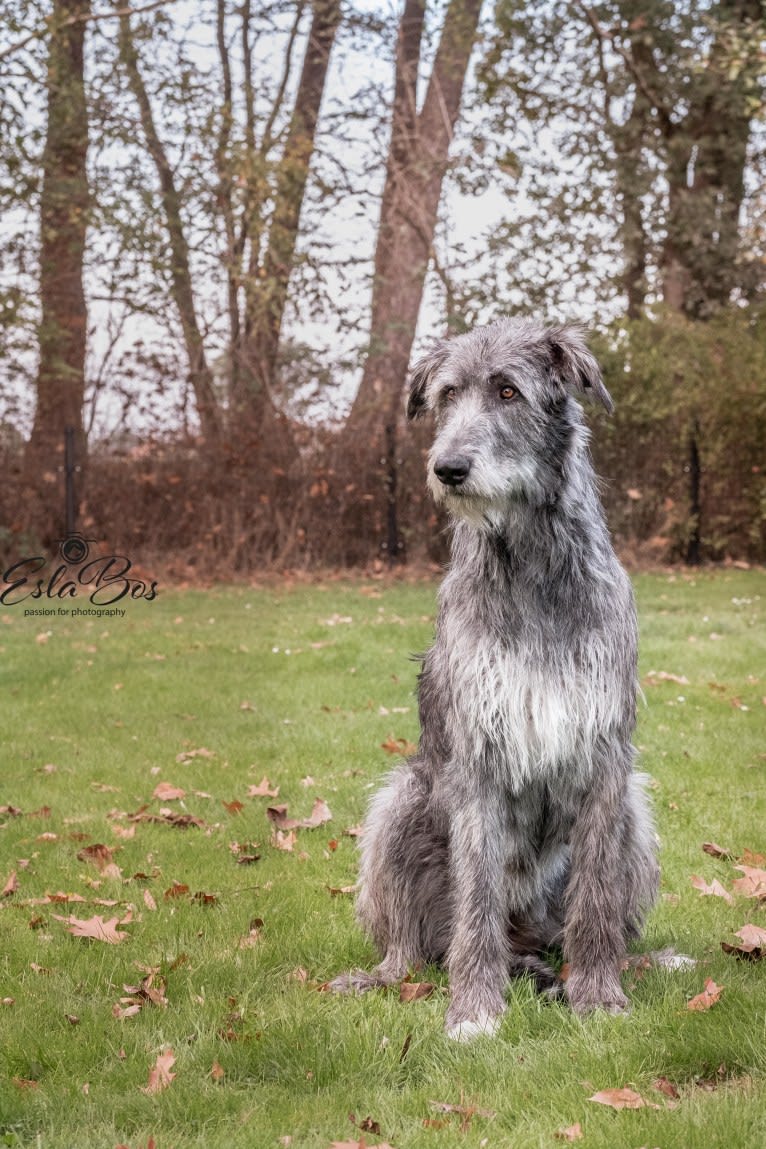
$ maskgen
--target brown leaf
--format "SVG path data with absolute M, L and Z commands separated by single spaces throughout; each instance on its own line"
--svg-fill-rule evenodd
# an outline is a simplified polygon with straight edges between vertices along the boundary
M 746 924 L 735 934 L 742 939 L 742 944 L 737 946 L 725 942 L 721 942 L 721 948 L 725 952 L 750 961 L 759 961 L 766 953 L 766 929 L 752 924 Z
M 332 819 L 332 815 L 326 802 L 320 798 L 315 798 L 313 805 L 312 810 L 309 816 L 300 823 L 301 826 L 308 829 L 316 828 Z
M 153 896 L 149 890 L 146 888 L 143 892 L 143 899 L 146 906 L 149 911 L 157 911 L 157 904 Z
M 238 815 L 244 809 L 244 805 L 240 800 L 235 799 L 231 801 L 222 801 L 222 804 L 228 813 L 232 815 Z
M 10 874 L 0 894 L 0 898 L 4 898 L 12 896 L 18 889 L 17 871 L 13 870 Z
M 347 1141 L 333 1141 L 330 1145 L 329 1149 L 394 1149 L 388 1142 L 379 1142 L 369 1147 L 363 1136 L 359 1140 Z
M 732 896 L 716 878 L 711 883 L 707 883 L 704 879 L 695 875 L 691 875 L 690 880 L 693 887 L 699 891 L 702 896 L 714 896 L 723 898 L 729 904 L 733 904 L 734 900 Z
M 395 738 L 392 733 L 385 742 L 381 744 L 381 748 L 391 754 L 407 757 L 416 753 L 417 749 L 416 745 L 404 738 Z
M 118 944 L 125 940 L 129 935 L 116 927 L 122 923 L 116 916 L 106 921 L 98 915 L 86 920 L 79 919 L 73 916 L 65 917 L 53 913 L 54 918 L 67 924 L 72 935 L 78 937 L 105 942 L 109 944 Z
M 766 870 L 748 865 L 740 864 L 734 867 L 741 871 L 745 876 L 732 882 L 732 889 L 746 897 L 753 897 L 766 900 Z
M 680 685 L 689 685 L 689 680 L 683 675 L 679 675 L 663 671 L 650 670 L 644 678 L 644 683 L 651 686 L 655 685 L 659 682 L 671 682 Z
M 735 856 L 732 851 L 713 842 L 706 842 L 702 844 L 702 850 L 707 854 L 715 858 L 726 860 L 732 860 Z
M 0 815 L 7 815 L 13 817 L 17 817 L 22 816 L 22 810 L 11 805 L 2 805 L 0 808 Z
M 745 848 L 740 861 L 748 865 L 759 866 L 766 862 L 766 858 L 763 854 L 754 852 L 748 848 Z
M 679 1099 L 680 1095 L 678 1089 L 667 1077 L 662 1076 L 655 1080 L 653 1084 L 656 1089 L 668 1097 L 675 1100 Z
M 640 1094 L 629 1088 L 624 1088 L 609 1089 L 597 1092 L 591 1096 L 588 1100 L 616 1109 L 637 1109 L 643 1107 L 647 1104 Z
M 687 1004 L 687 1009 L 691 1011 L 705 1011 L 711 1008 L 719 999 L 724 987 L 717 985 L 712 979 L 708 978 L 705 982 L 705 987 L 703 991 L 691 999 Z
M 210 1076 L 214 1081 L 219 1082 L 225 1077 L 225 1071 L 216 1059 L 214 1062 L 210 1072 Z
M 400 1002 L 405 1003 L 414 1001 L 430 997 L 436 988 L 433 983 L 402 982 L 400 985 Z
M 183 883 L 174 882 L 172 886 L 167 889 L 164 893 L 165 900 L 169 900 L 186 896 L 191 892 L 189 886 Z
M 218 901 L 218 896 L 214 894 L 203 892 L 205 891 L 197 891 L 193 896 L 193 901 L 195 901 L 201 905 L 215 905 Z
M 142 1087 L 142 1091 L 148 1094 L 155 1094 L 167 1088 L 175 1078 L 176 1074 L 170 1071 L 176 1060 L 172 1050 L 168 1050 L 164 1053 L 159 1055 L 154 1065 L 150 1070 L 147 1086 Z
M 293 852 L 297 839 L 297 833 L 293 830 L 286 832 L 276 829 L 270 839 L 270 844 L 280 850 L 288 852 Z
M 749 923 L 734 933 L 742 940 L 743 948 L 753 949 L 759 946 L 766 944 L 766 930 L 765 928 Z
M 557 1130 L 553 1136 L 558 1139 L 569 1142 L 574 1142 L 582 1139 L 583 1135 L 581 1124 L 578 1122 L 570 1126 Z
M 214 752 L 204 747 L 203 747 L 179 753 L 176 757 L 176 762 L 181 763 L 187 763 L 195 758 L 200 757 L 210 759 L 214 757 Z
M 249 785 L 247 796 L 252 798 L 259 797 L 268 797 L 275 798 L 279 796 L 279 787 L 272 787 L 267 777 L 265 774 L 261 781 L 258 785 Z
M 153 792 L 153 797 L 162 801 L 181 800 L 187 795 L 185 790 L 170 783 L 164 781 L 157 784 Z
M 326 887 L 331 896 L 351 896 L 355 894 L 357 887 L 353 885 L 341 887 L 333 887 L 328 885 Z

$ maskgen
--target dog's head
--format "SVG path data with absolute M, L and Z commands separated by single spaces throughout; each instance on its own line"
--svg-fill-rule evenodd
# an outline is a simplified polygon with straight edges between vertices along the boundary
M 435 500 L 460 516 L 475 517 L 520 497 L 537 504 L 556 498 L 564 482 L 566 465 L 575 443 L 584 442 L 580 407 L 573 396 L 591 396 L 611 412 L 613 405 L 596 362 L 577 327 L 547 327 L 534 321 L 507 319 L 439 343 L 413 368 L 407 410 L 411 419 L 429 410 L 435 413 L 437 432 L 429 457 L 428 482 Z

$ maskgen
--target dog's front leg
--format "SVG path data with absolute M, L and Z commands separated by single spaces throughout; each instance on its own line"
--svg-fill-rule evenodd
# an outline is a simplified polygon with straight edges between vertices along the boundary
M 475 785 L 457 788 L 450 835 L 450 861 L 454 906 L 453 933 L 447 960 L 450 979 L 451 1000 L 446 1019 L 447 1036 L 466 1042 L 481 1034 L 494 1035 L 505 1007 L 504 992 L 507 979 L 508 960 L 505 895 L 505 872 L 508 829 L 504 797 L 491 793 L 481 794 Z
M 620 984 L 620 970 L 626 947 L 624 906 L 625 898 L 621 867 L 621 840 L 623 777 L 612 775 L 591 788 L 584 801 L 574 826 L 571 839 L 571 869 L 566 898 L 566 918 L 564 934 L 564 956 L 569 965 L 566 993 L 573 1010 L 582 1015 L 599 1008 L 615 1013 L 625 1012 L 628 1003 Z

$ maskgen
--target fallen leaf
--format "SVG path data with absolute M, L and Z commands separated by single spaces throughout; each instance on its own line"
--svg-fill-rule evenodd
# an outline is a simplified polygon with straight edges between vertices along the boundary
M 175 1078 L 176 1074 L 170 1071 L 176 1060 L 172 1050 L 168 1050 L 158 1056 L 154 1066 L 150 1070 L 147 1086 L 142 1087 L 142 1091 L 148 1094 L 155 1094 L 167 1088 Z
M 661 1076 L 653 1082 L 654 1088 L 668 1097 L 675 1100 L 679 1099 L 680 1095 L 676 1086 L 665 1076 Z
M 180 814 L 175 813 L 170 810 L 156 814 L 147 812 L 146 807 L 142 807 L 134 813 L 127 816 L 130 822 L 158 824 L 164 824 L 179 828 L 202 828 L 206 825 L 204 821 L 188 813 Z
M 153 797 L 162 801 L 181 800 L 186 796 L 186 791 L 179 787 L 175 786 L 168 782 L 159 782 L 153 792 Z
M 189 894 L 190 890 L 189 886 L 183 883 L 176 882 L 164 892 L 164 896 L 165 900 L 169 900 L 185 896 Z
M 705 987 L 703 991 L 691 999 L 687 1004 L 687 1009 L 691 1011 L 705 1011 L 711 1008 L 719 999 L 724 987 L 717 985 L 712 979 L 708 978 L 705 982 Z
M 357 889 L 356 885 L 353 885 L 341 887 L 333 887 L 328 885 L 326 887 L 331 896 L 351 896 L 355 894 Z
M 640 1094 L 629 1088 L 624 1088 L 609 1089 L 597 1092 L 587 1100 L 619 1110 L 626 1109 L 636 1109 L 644 1107 L 646 1103 Z
M 554 1137 L 560 1140 L 570 1142 L 574 1142 L 582 1139 L 583 1135 L 581 1124 L 578 1122 L 570 1126 L 559 1130 L 554 1133 Z
M 4 898 L 12 896 L 18 889 L 17 873 L 14 869 L 10 874 L 0 894 L 0 898 Z
M 116 928 L 122 923 L 116 916 L 106 921 L 98 915 L 86 920 L 79 919 L 73 916 L 65 917 L 53 913 L 54 918 L 67 924 L 69 931 L 73 936 L 105 942 L 109 944 L 118 944 L 126 939 L 130 935 Z
M 720 943 L 723 951 L 750 961 L 759 961 L 766 953 L 766 929 L 752 924 L 747 924 L 735 933 L 741 940 L 741 944 L 736 946 L 726 942 Z
M 320 798 L 315 798 L 311 813 L 308 818 L 303 820 L 302 826 L 309 829 L 316 828 L 332 819 L 332 815 L 326 802 Z
M 386 752 L 397 755 L 406 757 L 415 754 L 417 750 L 417 746 L 411 742 L 404 738 L 395 738 L 392 733 L 388 738 L 381 746 Z
M 644 678 L 644 682 L 649 685 L 655 685 L 659 682 L 670 682 L 681 685 L 689 685 L 689 680 L 683 675 L 679 675 L 662 671 L 650 670 Z
M 222 801 L 222 804 L 228 813 L 232 815 L 238 815 L 244 808 L 244 804 L 240 801 L 235 799 L 231 801 Z
M 120 847 L 111 848 L 101 843 L 97 843 L 80 849 L 76 855 L 78 860 L 94 863 L 105 877 L 122 878 L 121 870 L 113 861 L 114 851 Z
M 715 858 L 726 860 L 732 860 L 735 856 L 732 851 L 713 842 L 706 842 L 702 844 L 702 850 L 707 854 Z
M 215 753 L 204 747 L 203 747 L 179 753 L 176 757 L 176 762 L 181 763 L 187 763 L 195 758 L 200 757 L 210 759 L 215 756 Z
M 714 896 L 723 898 L 730 905 L 734 904 L 734 899 L 732 896 L 716 878 L 711 883 L 707 883 L 704 879 L 693 874 L 690 878 L 691 885 L 698 890 L 702 896 Z
M 405 1003 L 427 998 L 433 994 L 435 987 L 433 983 L 402 982 L 400 985 L 400 1002 Z
M 203 892 L 205 891 L 198 891 L 194 893 L 192 900 L 201 905 L 215 905 L 218 901 L 218 896 L 214 894 Z
M 329 1149 L 394 1149 L 388 1142 L 377 1142 L 374 1146 L 368 1145 L 363 1136 L 359 1140 L 347 1141 L 333 1141 L 330 1145 Z
M 213 1080 L 218 1082 L 224 1079 L 225 1072 L 221 1065 L 215 1060 L 211 1069 L 210 1075 Z
M 742 856 L 739 860 L 743 863 L 753 866 L 759 866 L 766 862 L 766 856 L 760 853 L 753 852 L 749 848 L 745 848 Z
M 766 870 L 748 865 L 740 864 L 734 868 L 741 871 L 745 876 L 732 882 L 732 889 L 746 897 L 754 897 L 760 899 L 766 899 Z
M 149 890 L 146 888 L 143 892 L 143 899 L 146 906 L 149 911 L 157 911 L 157 904 L 153 896 Z
M 743 948 L 754 948 L 766 944 L 766 930 L 765 928 L 749 923 L 734 933 L 742 940 Z
M 329 808 L 324 800 L 320 798 L 315 798 L 310 816 L 304 819 L 291 818 L 287 816 L 288 806 L 285 804 L 267 807 L 266 814 L 270 821 L 280 830 L 290 830 L 298 828 L 314 829 L 332 819 L 332 815 Z
M 259 784 L 249 786 L 247 796 L 252 798 L 257 797 L 269 797 L 276 798 L 279 794 L 279 787 L 272 787 L 266 775 L 264 776 Z
M 297 835 L 293 829 L 287 832 L 276 829 L 270 839 L 270 844 L 280 850 L 287 852 L 293 852 L 297 839 Z
M 7 815 L 11 817 L 17 817 L 22 816 L 22 810 L 11 805 L 2 805 L 0 808 L 0 815 Z

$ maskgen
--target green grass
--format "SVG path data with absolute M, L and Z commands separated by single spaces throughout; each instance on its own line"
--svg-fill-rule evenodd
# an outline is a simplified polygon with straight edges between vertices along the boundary
M 0 815 L 0 888 L 15 869 L 19 888 L 0 902 L 3 954 L 0 966 L 0 1004 L 0 1144 L 42 1149 L 144 1149 L 152 1136 L 158 1149 L 264 1149 L 291 1135 L 294 1149 L 320 1149 L 361 1136 L 347 1114 L 379 1122 L 381 1133 L 363 1136 L 404 1149 L 556 1146 L 555 1131 L 580 1122 L 586 1149 L 758 1147 L 766 1145 L 766 965 L 736 960 L 719 949 L 746 921 L 766 925 L 765 903 L 700 896 L 689 883 L 691 873 L 729 885 L 738 872 L 701 851 L 704 840 L 766 853 L 765 574 L 739 571 L 695 576 L 642 575 L 636 579 L 642 629 L 642 678 L 650 669 L 688 678 L 646 686 L 637 739 L 652 786 L 662 844 L 663 893 L 647 927 L 647 948 L 674 945 L 701 961 L 695 969 L 624 977 L 633 1006 L 628 1017 L 578 1019 L 516 983 L 499 1038 L 460 1048 L 442 1037 L 445 995 L 402 1005 L 393 991 L 340 1000 L 313 987 L 352 965 L 372 965 L 374 953 L 354 924 L 352 899 L 328 891 L 355 881 L 356 841 L 342 832 L 360 822 L 371 790 L 394 759 L 379 747 L 389 736 L 416 740 L 415 665 L 407 656 L 427 646 L 433 625 L 434 586 L 337 582 L 307 587 L 173 592 L 127 604 L 125 618 L 24 617 L 22 605 L 0 609 L 0 677 L 3 732 L 0 802 L 23 812 Z M 306 817 L 316 796 L 326 799 L 334 817 L 319 829 L 300 831 L 292 854 L 271 847 L 265 799 L 246 796 L 265 773 L 295 816 Z M 160 780 L 184 788 L 187 797 L 163 805 L 204 819 L 205 827 L 184 829 L 111 816 L 163 806 L 151 794 Z M 111 1009 L 145 974 L 138 966 L 158 968 L 167 985 L 167 1007 L 147 1004 L 137 1016 L 118 1021 Z M 74 938 L 54 915 L 129 917 L 119 945 Z M 628 1085 L 660 1107 L 617 1112 L 587 1101 L 593 1091 Z M 157 1056 L 169 1047 L 176 1057 L 173 1084 L 154 1096 L 142 1091 Z M 93 842 L 114 846 L 122 878 L 105 876 L 76 853 Z M 725 990 L 709 1013 L 688 1012 L 686 1004 L 710 976 Z M 429 1102 L 461 1103 L 494 1113 L 469 1118 L 435 1112 Z M 176 882 L 217 897 L 214 905 L 163 895 Z M 258 843 L 259 862 L 237 865 L 232 843 Z M 56 890 L 84 896 L 85 904 L 34 904 Z M 675 1106 L 652 1086 L 660 1075 L 676 1084 L 681 1097 Z M 255 917 L 264 921 L 254 946 L 240 947 Z M 214 754 L 177 762 L 179 753 L 202 748 Z M 431 969 L 422 976 L 445 986 L 444 974 Z M 135 825 L 132 839 L 114 833 Z M 243 802 L 238 814 L 222 803 Z

